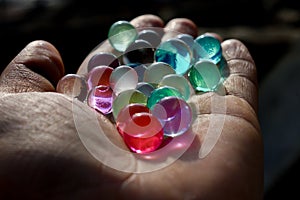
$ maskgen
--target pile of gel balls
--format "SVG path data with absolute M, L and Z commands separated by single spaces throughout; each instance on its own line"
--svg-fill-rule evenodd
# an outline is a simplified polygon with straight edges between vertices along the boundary
M 143 154 L 152 152 L 160 148 L 166 139 L 180 136 L 189 130 L 193 121 L 193 112 L 188 102 L 192 94 L 216 91 L 223 81 L 222 70 L 224 60 L 222 56 L 222 48 L 219 40 L 212 36 L 203 34 L 195 38 L 187 34 L 177 34 L 173 37 L 165 39 L 163 34 L 153 28 L 139 30 L 127 21 L 118 21 L 110 27 L 108 34 L 108 40 L 115 52 L 99 52 L 93 55 L 88 63 L 88 72 L 85 77 L 87 88 L 87 94 L 85 100 L 90 107 L 103 114 L 112 116 L 118 131 L 125 143 L 132 152 Z

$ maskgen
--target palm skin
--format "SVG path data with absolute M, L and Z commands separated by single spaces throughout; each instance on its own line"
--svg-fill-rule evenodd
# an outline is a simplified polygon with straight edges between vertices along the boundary
M 173 163 L 161 169 L 145 173 L 129 173 L 117 170 L 103 164 L 93 157 L 84 146 L 78 136 L 73 117 L 74 108 L 86 121 L 84 125 L 88 129 L 90 119 L 95 115 L 95 111 L 79 101 L 74 103 L 71 98 L 63 94 L 57 93 L 54 86 L 64 74 L 63 64 L 58 51 L 50 43 L 43 41 L 36 41 L 31 43 L 9 64 L 0 77 L 1 96 L 0 101 L 1 124 L 0 133 L 0 197 L 6 199 L 137 199 L 262 199 L 263 193 L 263 145 L 257 115 L 257 86 L 255 65 L 246 47 L 240 42 L 236 40 L 227 40 L 222 42 L 223 54 L 227 61 L 230 74 L 224 84 L 226 91 L 226 96 L 219 96 L 213 93 L 207 93 L 203 95 L 194 95 L 190 102 L 197 108 L 198 112 L 191 131 L 196 135 L 192 143 L 180 158 Z M 203 158 L 199 159 L 199 151 L 207 133 L 210 123 L 224 123 L 220 137 L 211 152 Z M 197 35 L 196 27 L 189 19 L 174 19 L 166 24 L 166 28 L 193 35 Z M 104 131 L 116 145 L 125 148 L 124 143 L 116 132 L 115 126 L 105 117 L 98 113 L 97 117 Z M 164 27 L 162 20 L 156 16 L 148 15 L 142 15 L 130 21 L 137 27 L 149 26 L 158 27 Z M 211 103 L 215 98 L 221 100 L 225 109 L 214 108 L 213 113 Z M 79 75 L 86 72 L 85 64 L 91 55 L 90 53 L 78 71 Z M 109 52 L 111 48 L 107 46 L 105 50 Z M 217 113 L 220 109 L 227 112 Z

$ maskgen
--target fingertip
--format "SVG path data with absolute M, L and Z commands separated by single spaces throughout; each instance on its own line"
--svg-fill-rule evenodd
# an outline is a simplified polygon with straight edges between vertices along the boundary
M 159 28 L 164 26 L 164 22 L 159 16 L 151 14 L 146 14 L 135 17 L 129 22 L 137 28 L 154 27 L 155 27 Z
M 245 100 L 252 106 L 255 111 L 257 111 L 257 101 L 258 93 L 257 78 L 256 67 L 253 59 L 248 49 L 243 42 L 237 39 L 228 39 L 222 42 L 223 55 L 227 62 L 227 67 L 229 70 L 229 75 L 224 82 L 224 85 L 228 94 L 236 96 L 241 98 Z
M 224 58 L 228 61 L 228 60 L 237 59 L 243 59 L 248 61 L 254 63 L 254 61 L 248 49 L 243 42 L 237 39 L 227 39 L 222 42 L 222 46 Z
M 198 33 L 198 29 L 196 24 L 191 20 L 187 18 L 176 18 L 172 19 L 167 23 L 165 27 L 167 33 L 169 31 L 174 31 L 176 32 L 188 34 L 194 37 L 194 38 L 197 37 Z
M 20 64 L 24 64 L 28 68 L 33 71 L 43 76 L 47 79 L 53 84 L 56 85 L 60 78 L 64 75 L 65 71 L 63 62 L 61 56 L 59 52 L 54 45 L 47 41 L 41 40 L 36 40 L 31 42 L 13 59 L 12 63 Z
M 220 43 L 224 42 L 223 41 L 223 37 L 222 39 L 221 35 L 218 34 L 213 32 L 207 32 L 205 33 L 204 34 L 204 35 L 211 36 L 219 40 Z

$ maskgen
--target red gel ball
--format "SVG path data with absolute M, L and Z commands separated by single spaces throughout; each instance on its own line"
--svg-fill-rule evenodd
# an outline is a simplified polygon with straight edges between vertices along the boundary
M 129 148 L 132 151 L 136 153 L 143 154 L 152 152 L 159 148 L 163 141 L 163 128 L 161 124 L 157 118 L 149 113 L 143 112 L 141 113 L 137 113 L 132 116 L 131 120 L 127 121 L 121 134 L 123 137 L 125 143 Z
M 122 135 L 122 133 L 126 124 L 129 120 L 132 120 L 132 116 L 137 113 L 141 113 L 143 112 L 150 113 L 150 112 L 149 108 L 145 105 L 140 103 L 132 103 L 130 104 L 129 104 L 122 109 L 121 110 L 118 115 L 117 117 L 116 124 L 118 130 L 121 135 Z

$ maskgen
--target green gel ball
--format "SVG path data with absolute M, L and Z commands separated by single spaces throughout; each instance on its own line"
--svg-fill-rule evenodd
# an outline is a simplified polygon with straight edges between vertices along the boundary
M 118 21 L 113 24 L 110 28 L 108 34 L 108 39 L 113 48 L 120 52 L 124 52 L 136 39 L 138 35 L 138 33 L 134 26 L 127 21 L 123 21 L 125 20 L 121 21 Z
M 191 88 L 189 82 L 184 76 L 177 74 L 171 74 L 164 76 L 160 83 L 158 84 L 161 86 L 170 86 L 175 88 L 179 90 L 177 91 L 180 91 L 184 99 L 187 100 L 189 99 L 190 95 Z
M 198 60 L 205 59 L 209 59 L 216 64 L 221 60 L 222 54 L 222 49 L 220 41 L 216 38 L 212 36 L 203 34 L 203 35 L 198 36 L 195 40 L 195 44 L 194 47 L 196 51 L 197 52 L 195 56 L 197 61 Z
M 188 74 L 188 78 L 189 78 L 191 84 L 196 91 L 205 92 L 213 91 L 217 88 L 219 84 L 221 79 L 221 75 L 218 67 L 213 61 L 207 60 L 201 60 L 196 63 L 191 69 Z
M 154 90 L 153 90 L 147 101 L 147 105 L 149 109 L 152 109 L 155 104 L 157 103 L 162 99 L 166 97 L 172 96 L 184 99 L 181 93 L 176 88 L 168 86 L 163 86 L 158 88 Z

